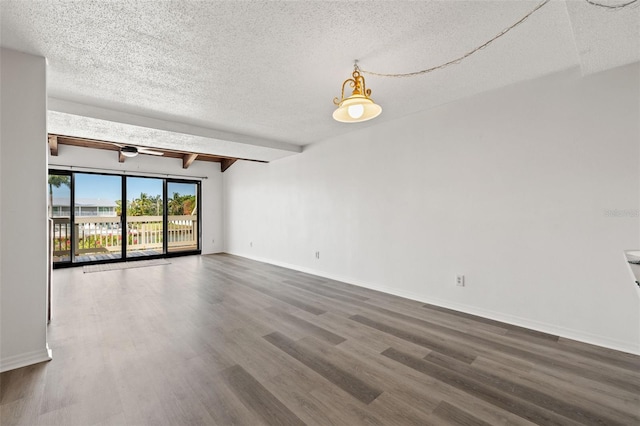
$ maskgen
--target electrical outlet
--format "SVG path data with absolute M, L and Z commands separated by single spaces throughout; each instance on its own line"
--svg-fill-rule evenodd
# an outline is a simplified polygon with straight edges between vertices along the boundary
M 465 276 L 463 275 L 456 275 L 456 286 L 464 287 L 465 285 Z
M 250 242 L 250 247 L 253 247 L 253 242 Z
M 319 259 L 320 257 L 320 252 L 318 251 L 316 251 L 315 254 L 316 259 Z

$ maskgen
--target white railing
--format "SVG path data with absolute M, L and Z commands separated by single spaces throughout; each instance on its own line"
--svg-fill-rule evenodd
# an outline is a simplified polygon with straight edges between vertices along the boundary
M 197 215 L 168 215 L 168 222 L 167 236 L 168 240 L 168 251 L 193 250 L 197 249 L 198 224 Z
M 88 216 L 84 217 L 75 217 L 73 245 L 75 254 L 104 253 L 114 253 L 121 251 L 123 235 L 119 216 Z M 161 250 L 163 245 L 163 216 L 129 216 L 124 234 L 127 239 L 127 251 L 154 250 Z M 198 223 L 196 215 L 169 215 L 167 227 L 168 251 L 197 250 Z M 69 256 L 71 245 L 71 225 L 68 217 L 58 217 L 54 219 L 53 244 L 54 256 L 60 257 Z
M 71 244 L 70 237 L 71 239 L 71 232 L 70 217 L 54 217 L 53 219 L 52 240 L 52 245 L 54 260 L 58 261 L 61 260 L 69 260 Z
M 163 220 L 162 216 L 127 216 L 128 228 L 128 233 L 129 237 L 127 241 L 127 251 L 140 250 L 149 250 L 162 249 L 163 243 Z
M 122 235 L 120 225 L 120 217 L 116 216 L 103 217 L 97 216 L 83 216 L 74 218 L 74 250 L 76 254 L 81 254 L 120 251 L 122 243 Z

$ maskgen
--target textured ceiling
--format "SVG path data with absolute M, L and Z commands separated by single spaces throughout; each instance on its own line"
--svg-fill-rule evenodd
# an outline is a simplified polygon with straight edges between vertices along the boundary
M 583 0 L 553 0 L 517 28 L 461 63 L 423 76 L 408 78 L 366 77 L 373 99 L 384 107 L 381 117 L 366 123 L 346 124 L 332 121 L 333 99 L 352 70 L 353 59 L 359 59 L 362 69 L 380 72 L 410 72 L 447 62 L 483 43 L 528 13 L 541 1 L 413 1 L 409 2 L 243 1 L 218 2 L 210 1 L 1 1 L 1 46 L 48 57 L 48 95 L 66 105 L 84 104 L 130 116 L 149 117 L 167 126 L 142 125 L 132 131 L 114 112 L 107 121 L 101 116 L 74 117 L 82 108 L 60 109 L 50 117 L 52 125 L 70 132 L 107 132 L 111 122 L 118 138 L 131 137 L 145 145 L 168 144 L 229 156 L 235 148 L 240 158 L 273 159 L 296 152 L 298 147 L 360 128 L 407 115 L 481 92 L 579 66 L 584 73 L 596 72 L 640 60 L 640 9 L 637 5 L 614 11 L 589 5 Z M 207 129 L 229 137 L 209 137 Z M 599 0 L 606 4 L 620 4 L 612 0 Z

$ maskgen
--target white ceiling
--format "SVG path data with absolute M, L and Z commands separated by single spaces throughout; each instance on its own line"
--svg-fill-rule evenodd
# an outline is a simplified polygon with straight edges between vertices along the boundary
M 362 69 L 380 72 L 410 72 L 447 62 L 475 48 L 521 18 L 543 0 L 491 1 L 359 1 L 355 2 L 299 1 L 87 1 L 52 0 L 46 1 L 1 1 L 1 45 L 48 58 L 48 92 L 51 99 L 50 128 L 73 136 L 96 137 L 140 144 L 256 159 L 271 160 L 300 151 L 300 146 L 414 113 L 481 92 L 578 66 L 586 75 L 640 60 L 640 1 L 622 10 L 609 10 L 588 4 L 585 0 L 553 0 L 512 31 L 458 65 L 421 76 L 409 78 L 366 77 L 373 99 L 383 107 L 382 116 L 368 123 L 346 124 L 332 121 L 333 97 L 338 96 L 342 81 L 350 76 L 354 59 L 359 59 Z M 619 4 L 628 0 L 599 0 L 604 4 Z

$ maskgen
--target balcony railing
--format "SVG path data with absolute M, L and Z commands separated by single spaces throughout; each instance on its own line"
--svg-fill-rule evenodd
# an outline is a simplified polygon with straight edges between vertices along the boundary
M 122 249 L 122 238 L 126 238 L 127 244 L 127 252 L 148 251 L 157 251 L 160 255 L 163 245 L 163 216 L 127 216 L 127 225 L 123 235 L 119 216 L 92 216 L 90 217 L 75 217 L 73 242 L 71 239 L 71 225 L 69 217 L 59 217 L 53 218 L 53 253 L 55 261 L 69 260 L 71 245 L 73 244 L 75 256 L 104 253 L 118 255 Z M 197 250 L 198 224 L 197 215 L 169 215 L 167 226 L 167 247 L 169 252 L 192 250 Z

